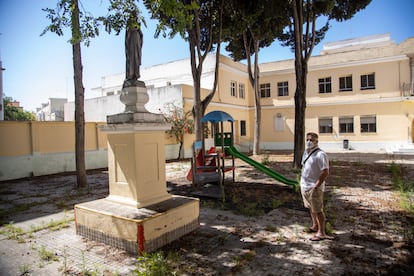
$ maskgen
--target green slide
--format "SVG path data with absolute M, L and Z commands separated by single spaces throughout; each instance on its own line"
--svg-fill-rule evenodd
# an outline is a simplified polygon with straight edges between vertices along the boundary
M 257 169 L 265 173 L 269 176 L 280 182 L 281 182 L 287 185 L 293 186 L 294 190 L 300 184 L 295 180 L 289 179 L 278 173 L 272 170 L 260 163 L 254 160 L 239 152 L 234 146 L 229 146 L 231 147 L 226 148 L 227 152 L 232 155 L 251 165 Z

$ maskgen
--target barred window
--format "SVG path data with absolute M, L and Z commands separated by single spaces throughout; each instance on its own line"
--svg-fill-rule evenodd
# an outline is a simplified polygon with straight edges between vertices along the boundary
M 271 97 L 270 96 L 270 83 L 263 83 L 265 84 L 260 84 L 260 94 L 261 98 Z
M 289 90 L 288 87 L 288 82 L 286 81 L 284 82 L 278 82 L 278 96 L 287 96 L 289 95 L 288 90 Z
M 245 120 L 241 120 L 240 123 L 240 136 L 246 136 L 246 122 Z
M 236 97 L 236 83 L 235 81 L 231 81 L 230 88 L 231 96 Z
M 344 118 L 339 118 L 339 132 L 342 133 L 353 133 L 354 131 L 354 121 L 352 117 L 342 117 Z
M 374 115 L 371 115 L 367 116 L 361 116 L 360 120 L 361 128 L 361 133 L 365 133 L 376 132 L 376 127 L 377 129 L 376 122 L 376 116 Z
M 375 73 L 370 74 L 362 75 L 361 76 L 361 90 L 374 89 L 375 89 Z
M 320 78 L 318 82 L 319 82 L 319 93 L 323 94 L 324 93 L 330 93 L 332 92 L 332 88 L 331 77 L 326 77 L 328 78 Z
M 239 83 L 239 98 L 240 98 L 244 99 L 245 97 L 245 85 L 243 83 Z
M 348 75 L 350 76 L 340 77 L 339 80 L 339 91 L 352 91 L 352 75 Z
M 331 133 L 333 132 L 332 123 L 332 118 L 320 118 L 319 121 L 319 133 Z

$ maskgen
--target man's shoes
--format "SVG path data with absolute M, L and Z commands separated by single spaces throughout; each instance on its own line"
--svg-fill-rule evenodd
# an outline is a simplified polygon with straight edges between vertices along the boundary
M 318 231 L 314 229 L 313 229 L 310 227 L 306 229 L 305 228 L 304 232 L 309 233 L 315 233 Z
M 308 240 L 313 241 L 321 241 L 325 239 L 325 237 L 321 237 L 321 236 L 316 235 L 312 237 Z
M 316 235 L 309 239 L 311 241 L 321 241 L 326 239 L 329 240 L 334 240 L 334 237 L 328 236 L 322 236 L 324 237 Z

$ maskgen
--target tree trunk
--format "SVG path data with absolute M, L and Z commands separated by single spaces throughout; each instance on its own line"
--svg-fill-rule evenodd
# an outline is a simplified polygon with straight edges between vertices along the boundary
M 180 143 L 179 141 L 179 148 L 178 153 L 177 160 L 180 160 L 181 159 L 181 155 L 183 144 L 182 140 Z
M 249 78 L 250 83 L 253 89 L 254 96 L 255 110 L 254 123 L 255 123 L 254 127 L 253 146 L 253 155 L 260 154 L 260 139 L 261 117 L 261 104 L 260 100 L 261 100 L 259 88 L 259 76 L 258 57 L 259 41 L 248 41 L 248 37 L 246 31 L 243 35 L 243 39 L 245 51 L 246 51 L 247 67 Z M 253 65 L 253 73 L 252 71 L 250 45 L 250 43 L 255 43 L 254 46 L 255 51 L 254 53 L 255 59 Z M 250 35 L 254 38 L 253 34 Z
M 303 6 L 301 1 L 292 0 L 292 1 L 294 32 L 295 48 L 295 62 L 296 84 L 296 89 L 294 98 L 295 102 L 295 116 L 294 139 L 294 155 L 293 166 L 297 168 L 301 168 L 301 160 L 304 148 L 304 141 L 306 102 L 306 88 L 307 66 L 306 58 L 303 58 L 304 45 L 303 36 Z
M 307 63 L 302 61 L 301 64 L 296 71 L 297 76 L 301 76 L 296 78 L 296 90 L 294 99 L 295 101 L 295 120 L 294 151 L 294 167 L 299 168 L 301 167 L 301 161 L 304 149 L 305 131 L 305 124 L 306 102 L 306 89 L 307 67 Z
M 254 82 L 255 104 L 255 127 L 254 132 L 253 153 L 255 155 L 260 154 L 260 148 L 261 126 L 261 100 L 259 88 L 259 80 L 258 59 L 258 47 L 259 43 L 258 40 L 255 44 L 255 51 L 254 56 L 255 54 L 254 69 Z
M 213 86 L 209 94 L 202 100 L 201 104 L 202 112 L 202 116 L 204 116 L 206 110 L 209 104 L 213 98 L 215 94 L 217 87 L 219 79 L 219 72 L 220 56 L 221 46 L 222 26 L 223 10 L 224 0 L 222 0 L 221 2 L 220 0 L 219 17 L 219 26 L 218 39 L 216 47 L 216 57 L 214 81 Z
M 196 35 L 195 30 L 191 30 L 189 33 L 189 46 L 190 54 L 191 68 L 193 80 L 193 111 L 192 109 L 194 119 L 194 123 L 195 141 L 199 141 L 203 138 L 202 132 L 203 130 L 201 120 L 203 113 L 201 106 L 201 84 L 202 62 L 200 55 L 196 55 L 196 46 L 197 48 Z
M 84 88 L 82 82 L 82 70 L 80 38 L 79 12 L 78 1 L 74 0 L 73 2 L 72 19 L 72 40 L 73 60 L 74 76 L 75 98 L 75 152 L 76 160 L 77 188 L 87 188 L 88 186 L 86 174 L 85 157 L 85 151 L 84 147 L 85 141 L 85 132 L 84 128 L 85 124 L 84 113 Z

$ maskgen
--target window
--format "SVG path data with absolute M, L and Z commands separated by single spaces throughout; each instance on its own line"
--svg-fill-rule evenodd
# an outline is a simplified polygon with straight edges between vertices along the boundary
M 275 117 L 274 118 L 274 127 L 275 131 L 279 132 L 283 132 L 285 124 L 283 115 L 281 113 L 277 113 Z
M 289 95 L 288 90 L 288 82 L 286 81 L 284 82 L 278 82 L 278 96 L 287 96 Z
M 244 99 L 245 97 L 245 85 L 243 83 L 239 83 L 239 98 L 240 98 Z
M 266 83 L 264 84 L 260 84 L 260 94 L 261 98 L 271 97 L 270 96 L 270 83 Z
M 374 115 L 370 116 L 361 116 L 360 120 L 361 126 L 361 133 L 362 133 L 376 132 L 376 116 Z
M 348 75 L 350 76 L 340 77 L 339 80 L 339 91 L 352 91 L 352 75 Z
M 240 123 L 240 136 L 246 136 L 246 122 L 245 120 L 241 120 Z
M 375 89 L 375 73 L 371 73 L 373 74 L 361 75 L 361 90 L 371 89 Z
M 331 93 L 332 91 L 331 77 L 326 77 L 328 78 L 320 78 L 319 81 L 319 93 L 323 94 L 324 93 Z
M 236 97 L 236 83 L 235 81 L 231 81 L 230 88 L 231 96 Z
M 344 118 L 339 118 L 339 132 L 342 133 L 353 133 L 354 131 L 354 125 L 353 118 L 351 117 L 342 117 Z
M 332 118 L 320 118 L 319 121 L 319 133 L 332 133 Z

